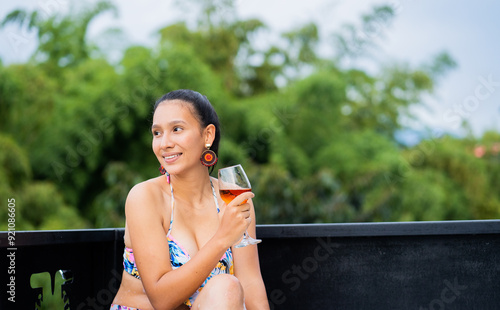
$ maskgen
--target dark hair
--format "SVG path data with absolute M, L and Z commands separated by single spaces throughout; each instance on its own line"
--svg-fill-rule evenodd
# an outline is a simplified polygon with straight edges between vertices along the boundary
M 212 123 L 215 127 L 215 137 L 210 149 L 215 152 L 218 157 L 218 151 L 220 139 L 220 123 L 216 112 L 207 97 L 195 91 L 187 89 L 180 89 L 169 92 L 155 102 L 153 113 L 153 115 L 157 108 L 162 102 L 170 100 L 181 100 L 191 104 L 193 108 L 193 113 L 200 123 L 203 129 L 204 128 Z M 212 172 L 215 166 L 216 165 L 210 167 L 210 172 Z

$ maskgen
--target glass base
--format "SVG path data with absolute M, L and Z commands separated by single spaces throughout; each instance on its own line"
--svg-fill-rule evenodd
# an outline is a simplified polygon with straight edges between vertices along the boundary
M 243 238 L 240 243 L 239 243 L 233 246 L 236 248 L 239 248 L 244 247 L 250 245 L 257 244 L 263 241 L 259 239 L 255 239 L 251 237 L 246 234 L 245 234 Z

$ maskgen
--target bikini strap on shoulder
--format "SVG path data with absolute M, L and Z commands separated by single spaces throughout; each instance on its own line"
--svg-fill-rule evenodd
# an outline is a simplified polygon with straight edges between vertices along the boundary
M 214 199 L 218 214 L 220 211 L 219 206 L 215 190 L 211 179 L 210 178 L 210 182 L 211 186 Z
M 172 184 L 170 182 L 171 196 L 171 215 L 169 227 L 167 234 L 167 236 L 170 235 L 172 228 L 173 223 L 174 209 L 174 197 Z

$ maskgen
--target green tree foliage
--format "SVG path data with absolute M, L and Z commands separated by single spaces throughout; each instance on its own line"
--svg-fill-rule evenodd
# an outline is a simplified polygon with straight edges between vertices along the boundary
M 395 15 L 390 6 L 376 7 L 362 18 L 359 26 L 347 25 L 336 34 L 336 55 L 319 56 L 319 28 L 313 23 L 301 25 L 282 34 L 281 39 L 264 48 L 255 44 L 255 39 L 267 26 L 258 19 L 239 20 L 230 1 L 192 1 L 178 3 L 201 8 L 198 23 L 191 27 L 187 21 L 165 26 L 158 31 L 158 44 L 154 47 L 128 46 L 115 64 L 105 59 L 106 51 L 98 49 L 87 37 L 87 28 L 96 17 L 117 10 L 110 2 L 102 1 L 90 7 L 44 18 L 39 12 L 14 11 L 4 18 L 3 25 L 13 23 L 38 31 L 39 48 L 28 64 L 0 65 L 0 196 L 16 198 L 16 227 L 20 229 L 59 229 L 93 227 L 122 227 L 124 223 L 124 204 L 127 193 L 134 184 L 158 175 L 158 163 L 151 150 L 150 124 L 153 102 L 172 89 L 191 88 L 206 94 L 217 110 L 222 124 L 222 137 L 218 167 L 241 163 L 249 174 L 254 189 L 258 223 L 301 223 L 318 222 L 444 220 L 499 218 L 500 196 L 497 187 L 500 182 L 500 133 L 487 131 L 481 138 L 441 136 L 426 138 L 409 148 L 395 139 L 395 133 L 404 126 L 401 120 L 410 117 L 409 108 L 421 103 L 423 97 L 431 94 L 438 80 L 457 64 L 447 53 L 439 54 L 422 66 L 411 67 L 401 62 L 382 66 L 377 73 L 369 73 L 348 63 L 347 59 L 358 59 L 369 54 Z M 0 215 L 2 229 L 7 223 L 6 209 Z
M 29 30 L 36 29 L 39 43 L 38 48 L 34 56 L 37 61 L 43 63 L 47 66 L 49 71 L 55 71 L 59 67 L 66 67 L 76 65 L 89 58 L 92 47 L 87 42 L 86 34 L 90 22 L 99 15 L 107 11 L 114 11 L 116 15 L 116 7 L 108 1 L 100 1 L 95 6 L 81 9 L 72 14 L 64 15 L 53 14 L 47 19 L 43 19 L 43 13 L 38 10 L 30 12 L 20 9 L 14 10 L 5 17 L 1 26 L 11 23 L 18 23 L 20 27 L 25 27 Z
M 346 58 L 359 58 L 369 55 L 377 45 L 377 38 L 382 37 L 387 28 L 390 26 L 395 15 L 394 9 L 389 5 L 383 5 L 379 6 L 375 6 L 371 12 L 362 15 L 361 18 L 360 25 L 350 24 L 343 25 L 339 32 L 333 34 L 336 51 L 336 58 L 339 60 Z

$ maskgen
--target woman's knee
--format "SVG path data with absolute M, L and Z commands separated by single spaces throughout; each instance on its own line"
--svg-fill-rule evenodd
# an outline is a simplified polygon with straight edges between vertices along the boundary
M 232 296 L 236 296 L 240 295 L 243 296 L 243 289 L 239 280 L 235 276 L 227 274 L 221 274 L 214 277 L 208 281 L 207 286 L 209 285 L 216 288 L 218 291 L 223 292 Z
M 243 309 L 244 301 L 244 294 L 243 289 L 238 279 L 232 275 L 223 274 L 212 277 L 206 284 L 193 305 L 202 306 L 206 309 L 218 309 L 216 310 L 225 309 Z
M 198 308 L 219 310 L 224 309 L 228 309 L 232 310 L 239 309 L 244 309 L 244 296 L 243 289 L 238 279 L 231 275 L 221 274 L 211 278 L 206 284 L 193 304 L 193 309 L 198 309 Z

